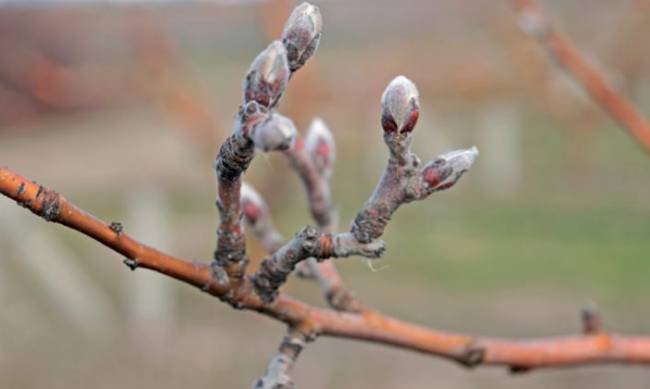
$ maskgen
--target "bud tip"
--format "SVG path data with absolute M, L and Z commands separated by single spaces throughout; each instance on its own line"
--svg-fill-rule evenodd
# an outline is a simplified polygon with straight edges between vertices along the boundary
M 336 148 L 334 139 L 331 132 L 323 120 L 317 117 L 311 121 L 305 141 L 305 147 L 320 174 L 326 177 L 330 176 L 332 172 L 336 153 Z
M 296 7 L 289 17 L 284 27 L 282 35 L 282 41 L 286 49 L 290 70 L 294 72 L 304 65 L 317 49 L 320 39 L 322 27 L 322 18 L 319 8 L 309 3 L 305 2 Z
M 400 75 L 392 80 L 386 88 L 381 98 L 382 112 L 381 122 L 385 132 L 393 132 L 406 133 L 412 131 L 419 117 L 419 93 L 414 83 L 404 76 Z
M 245 93 L 245 101 L 248 102 L 253 100 L 268 108 L 275 106 L 286 88 L 289 78 L 289 69 L 286 50 L 284 46 L 281 42 L 276 40 L 272 43 L 254 59 L 246 77 L 244 87 Z

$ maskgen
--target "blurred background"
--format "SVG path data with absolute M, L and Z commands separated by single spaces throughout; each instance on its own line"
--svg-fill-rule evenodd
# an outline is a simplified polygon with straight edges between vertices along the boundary
M 332 186 L 344 228 L 378 182 L 387 156 L 379 124 L 379 99 L 385 85 L 399 73 L 412 79 L 420 90 L 422 111 L 413 146 L 424 160 L 451 149 L 477 145 L 482 153 L 473 170 L 454 189 L 400 209 L 384 235 L 388 249 L 378 272 L 353 257 L 336 262 L 348 285 L 361 301 L 398 317 L 438 328 L 491 336 L 536 337 L 580 332 L 579 309 L 592 302 L 599 306 L 608 330 L 650 334 L 647 297 L 650 292 L 650 158 L 585 95 L 579 86 L 553 65 L 540 45 L 521 33 L 507 1 L 329 1 L 316 1 L 324 17 L 324 33 L 317 55 L 296 74 L 280 107 L 303 131 L 315 115 L 327 121 L 337 140 L 338 158 Z M 241 82 L 253 57 L 278 35 L 295 2 L 287 0 L 221 2 L 89 2 L 73 1 L 0 2 L 0 163 L 54 189 L 104 220 L 119 221 L 137 238 L 182 257 L 208 262 L 214 249 L 217 218 L 212 160 L 221 141 L 227 136 L 241 97 Z M 128 272 L 117 254 L 72 231 L 41 221 L 5 198 L 0 203 L 0 388 L 102 388 L 246 388 L 262 373 L 285 331 L 284 326 L 254 313 L 239 312 L 185 285 L 144 271 Z M 445 360 L 361 342 L 322 338 L 304 351 L 293 374 L 299 388 L 646 388 L 650 379 L 648 368 L 604 366 L 542 371 L 513 376 L 498 368 L 464 369 Z M 650 114 L 650 1 L 570 1 L 544 1 L 548 13 L 586 55 L 641 111 Z M 285 237 L 310 222 L 302 186 L 279 155 L 258 155 L 246 177 L 266 198 Z M 293 278 L 285 289 L 313 303 L 322 305 L 317 285 Z M 257 260 L 265 254 L 251 239 L 251 256 Z

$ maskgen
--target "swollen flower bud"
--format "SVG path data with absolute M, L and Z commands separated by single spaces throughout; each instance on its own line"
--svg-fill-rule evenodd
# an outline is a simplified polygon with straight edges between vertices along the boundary
M 326 178 L 330 177 L 332 173 L 336 154 L 336 148 L 334 139 L 329 129 L 323 121 L 319 118 L 315 118 L 310 124 L 305 141 L 305 147 L 320 175 Z
M 251 65 L 245 80 L 244 87 L 244 96 L 245 102 L 256 101 L 263 106 L 269 108 L 274 107 L 285 90 L 288 83 L 290 71 L 288 66 L 286 49 L 281 42 L 276 40 L 257 56 Z
M 282 36 L 282 41 L 287 51 L 288 62 L 291 73 L 302 67 L 313 54 L 317 48 L 320 40 L 322 25 L 322 17 L 319 8 L 309 3 L 305 2 L 295 8 L 285 24 Z
M 463 174 L 469 170 L 480 153 L 475 146 L 469 149 L 457 150 L 446 153 L 425 165 L 422 171 L 422 179 L 428 186 L 428 191 L 437 191 L 447 189 L 453 186 L 460 178 Z
M 385 132 L 393 132 L 406 133 L 412 131 L 419 117 L 419 95 L 416 87 L 410 80 L 405 77 L 400 75 L 393 79 L 386 88 L 381 99 L 382 112 L 381 121 L 382 126 Z
M 268 119 L 255 127 L 252 135 L 252 139 L 255 146 L 263 151 L 278 150 L 285 150 L 290 148 L 293 144 L 296 134 L 296 129 L 294 123 L 288 118 L 277 113 L 273 113 Z

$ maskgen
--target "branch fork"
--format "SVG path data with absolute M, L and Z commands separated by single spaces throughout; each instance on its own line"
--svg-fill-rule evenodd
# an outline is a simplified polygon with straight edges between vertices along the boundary
M 367 244 L 358 242 L 351 233 L 335 234 L 323 233 L 313 226 L 307 226 L 297 233 L 293 240 L 281 247 L 269 258 L 262 261 L 260 268 L 253 277 L 253 282 L 257 293 L 263 301 L 270 303 L 277 297 L 279 287 L 285 283 L 288 277 L 293 271 L 298 263 L 308 258 L 314 258 L 318 261 L 330 258 L 339 258 L 357 255 L 369 258 L 379 258 L 385 249 L 383 241 L 377 241 Z

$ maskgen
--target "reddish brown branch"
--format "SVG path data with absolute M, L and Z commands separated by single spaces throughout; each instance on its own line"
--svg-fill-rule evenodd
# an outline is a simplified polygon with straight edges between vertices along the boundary
M 271 304 L 265 304 L 248 288 L 232 298 L 238 299 L 240 308 L 254 310 L 293 326 L 299 326 L 304 333 L 358 339 L 444 357 L 471 366 L 480 364 L 506 366 L 518 370 L 547 367 L 604 363 L 643 364 L 650 365 L 650 337 L 614 335 L 601 332 L 596 334 L 532 340 L 510 340 L 475 337 L 430 329 L 393 319 L 378 312 L 368 310 L 361 314 L 341 312 L 313 307 L 282 294 Z M 92 238 L 132 260 L 136 266 L 150 269 L 195 286 L 212 295 L 221 298 L 233 292 L 230 286 L 222 284 L 214 278 L 209 266 L 194 263 L 165 254 L 141 243 L 132 238 L 124 231 L 117 233 L 106 223 L 79 209 L 57 193 L 33 182 L 5 168 L 0 168 L 0 192 L 44 219 L 64 225 Z
M 567 72 L 582 85 L 595 101 L 615 120 L 626 129 L 628 133 L 646 152 L 650 152 L 650 123 L 633 105 L 629 100 L 617 92 L 609 83 L 604 76 L 585 60 L 569 39 L 559 32 L 545 14 L 543 8 L 534 0 L 512 0 L 513 5 L 518 14 L 520 27 L 528 34 L 538 39 L 540 43 Z

